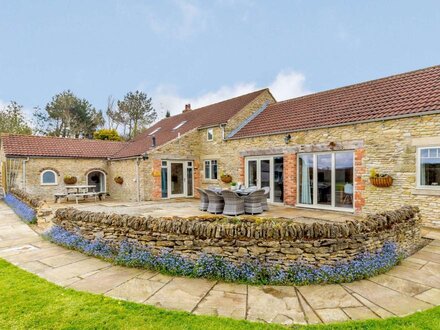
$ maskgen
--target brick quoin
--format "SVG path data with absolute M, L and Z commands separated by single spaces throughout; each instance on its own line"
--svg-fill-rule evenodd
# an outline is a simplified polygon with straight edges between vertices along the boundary
M 240 155 L 239 176 L 239 182 L 242 182 L 240 183 L 245 184 L 245 158 L 241 156 Z
M 357 214 L 361 213 L 363 206 L 365 206 L 365 182 L 362 177 L 367 172 L 366 168 L 363 163 L 363 159 L 365 155 L 365 151 L 364 147 L 359 149 L 355 150 L 354 154 L 355 160 L 355 174 L 354 172 L 355 180 L 355 192 L 354 199 L 355 213 Z
M 297 198 L 297 187 L 296 189 L 297 183 L 297 158 L 296 153 L 290 153 L 288 154 L 284 154 L 283 163 L 284 197 L 284 202 L 286 205 L 295 206 Z
M 196 187 L 201 187 L 201 176 L 200 165 L 200 161 L 198 160 L 194 160 L 193 164 L 194 182 L 194 188 L 193 186 L 194 192 L 194 197 L 199 198 L 200 198 L 200 196 L 198 192 L 195 188 Z
M 152 165 L 153 169 L 151 174 L 149 174 L 153 176 L 153 183 L 152 200 L 158 200 L 162 199 L 161 182 L 161 175 L 157 176 L 153 175 L 158 172 L 161 173 L 161 160 L 159 159 L 154 159 Z

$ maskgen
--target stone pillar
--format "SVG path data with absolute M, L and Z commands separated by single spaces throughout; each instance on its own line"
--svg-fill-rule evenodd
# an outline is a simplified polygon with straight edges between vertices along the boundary
M 153 159 L 152 162 L 152 172 L 151 174 L 153 178 L 152 182 L 153 182 L 151 197 L 152 200 L 161 200 L 162 198 L 161 183 L 161 160 L 159 159 Z
M 365 153 L 365 148 L 360 148 L 355 151 L 355 171 L 354 175 L 355 183 L 355 190 L 354 201 L 355 213 L 360 214 L 362 211 L 362 209 L 365 204 L 365 182 L 363 176 L 368 172 L 363 162 L 363 160 Z
M 297 194 L 297 157 L 296 153 L 285 153 L 283 160 L 283 178 L 284 182 L 283 186 L 284 190 L 284 204 L 292 206 L 296 206 Z

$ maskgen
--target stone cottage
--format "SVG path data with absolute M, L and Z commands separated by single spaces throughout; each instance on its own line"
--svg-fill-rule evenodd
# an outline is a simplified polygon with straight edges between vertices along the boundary
M 101 157 L 50 158 L 43 158 L 27 146 L 20 149 L 24 137 L 6 136 L 2 138 L 2 159 L 4 172 L 12 172 L 14 160 L 21 164 L 14 177 L 14 183 L 32 192 L 42 192 L 45 188 L 40 182 L 47 168 L 52 168 L 57 175 L 74 174 L 86 181 L 90 169 L 103 171 L 106 191 L 116 198 L 134 200 L 156 200 L 167 198 L 194 196 L 194 187 L 220 184 L 227 187 L 220 179 L 221 173 L 230 174 L 234 181 L 250 186 L 270 187 L 270 202 L 299 207 L 359 213 L 370 213 L 409 204 L 419 206 L 424 220 L 430 226 L 440 226 L 440 65 L 296 98 L 277 103 L 267 89 L 193 110 L 188 105 L 182 114 L 161 120 L 131 142 L 108 144 L 112 147 L 95 148 Z M 378 187 L 375 180 L 370 180 L 371 175 L 377 177 L 390 176 L 394 181 L 387 180 L 387 187 Z M 36 139 L 47 139 L 47 145 L 59 143 L 57 138 L 29 137 Z M 114 184 L 113 177 L 119 175 L 125 179 L 122 185 Z M 83 142 L 61 139 L 65 143 L 107 143 L 93 141 Z M 47 191 L 48 196 L 58 187 Z

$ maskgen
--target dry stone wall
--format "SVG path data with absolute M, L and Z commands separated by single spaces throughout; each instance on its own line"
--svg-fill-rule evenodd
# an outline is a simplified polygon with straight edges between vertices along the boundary
M 365 252 L 374 252 L 381 248 L 385 242 L 396 242 L 401 251 L 411 251 L 421 240 L 419 209 L 414 207 L 406 206 L 397 210 L 371 215 L 361 220 L 351 220 L 341 223 L 299 223 L 289 219 L 248 217 L 236 218 L 221 216 L 192 217 L 188 218 L 172 217 L 147 217 L 88 212 L 72 208 L 58 209 L 53 222 L 70 232 L 76 233 L 88 239 L 103 239 L 116 246 L 125 240 L 138 242 L 156 252 L 166 249 L 195 259 L 204 253 L 221 256 L 233 262 L 238 262 L 244 259 L 252 259 L 264 262 L 280 262 L 286 264 L 296 261 L 302 261 L 317 266 L 322 264 L 333 265 L 341 261 L 350 260 Z

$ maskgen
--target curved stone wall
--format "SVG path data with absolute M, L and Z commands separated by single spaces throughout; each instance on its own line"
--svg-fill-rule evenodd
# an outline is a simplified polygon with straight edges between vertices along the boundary
M 221 216 L 211 216 L 182 218 L 178 217 L 162 217 L 158 218 L 89 212 L 70 208 L 58 209 L 53 220 L 55 224 L 73 233 L 77 233 L 87 239 L 103 239 L 116 246 L 124 240 L 135 241 L 158 252 L 165 249 L 194 258 L 204 254 L 211 254 L 221 256 L 233 262 L 240 262 L 244 259 L 252 259 L 264 262 L 275 262 L 288 265 L 294 262 L 305 262 L 312 265 L 333 265 L 343 261 L 348 261 L 365 252 L 374 252 L 382 248 L 385 242 L 396 242 L 401 251 L 410 251 L 418 244 L 421 237 L 420 230 L 420 218 L 418 208 L 407 206 L 400 209 L 369 216 L 362 220 L 352 220 L 341 223 L 299 223 L 289 219 L 249 217 L 237 218 Z

